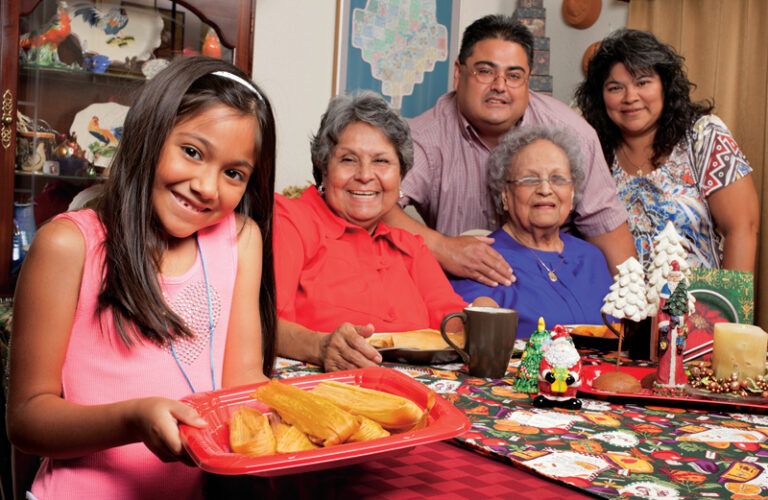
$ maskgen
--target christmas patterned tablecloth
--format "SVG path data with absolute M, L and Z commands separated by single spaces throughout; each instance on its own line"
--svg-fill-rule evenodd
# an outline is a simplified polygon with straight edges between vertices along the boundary
M 495 459 L 571 486 L 601 498 L 757 499 L 768 499 L 768 414 L 727 413 L 718 409 L 694 409 L 674 406 L 645 406 L 631 403 L 619 404 L 584 398 L 582 410 L 536 409 L 527 394 L 514 392 L 512 385 L 518 360 L 513 360 L 506 378 L 497 380 L 472 378 L 464 374 L 461 364 L 430 367 L 386 364 L 413 377 L 440 394 L 466 413 L 472 422 L 472 429 L 455 440 L 461 445 Z M 282 360 L 278 372 L 281 377 L 300 376 L 318 372 L 317 368 Z

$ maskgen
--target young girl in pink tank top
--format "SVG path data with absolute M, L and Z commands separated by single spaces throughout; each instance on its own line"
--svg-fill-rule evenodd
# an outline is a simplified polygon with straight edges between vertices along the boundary
M 61 215 L 40 229 L 24 264 L 16 290 L 7 421 L 11 441 L 18 450 L 43 457 L 29 496 L 37 498 L 202 498 L 202 472 L 189 464 L 180 440 L 178 424 L 204 427 L 207 421 L 178 400 L 190 393 L 266 380 L 274 359 L 274 283 L 271 227 L 274 185 L 275 129 L 271 107 L 263 93 L 236 67 L 220 60 L 198 57 L 178 60 L 147 82 L 130 110 L 105 189 L 95 208 Z

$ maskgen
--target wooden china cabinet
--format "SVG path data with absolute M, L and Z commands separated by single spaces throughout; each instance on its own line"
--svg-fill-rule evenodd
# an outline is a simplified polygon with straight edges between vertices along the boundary
M 13 294 L 14 233 L 17 252 L 20 230 L 14 222 L 14 211 L 21 206 L 31 206 L 36 226 L 65 209 L 79 191 L 104 181 L 104 166 L 114 149 L 114 143 L 105 144 L 113 150 L 107 155 L 97 142 L 86 144 L 105 129 L 115 132 L 119 124 L 89 121 L 87 117 L 98 115 L 103 110 L 126 109 L 134 93 L 150 75 L 172 58 L 195 53 L 215 54 L 234 63 L 250 75 L 252 65 L 253 23 L 256 0 L 106 0 L 102 2 L 83 0 L 1 0 L 0 5 L 0 297 Z M 62 153 L 74 151 L 87 159 L 73 161 Z M 76 129 L 81 130 L 75 142 L 62 136 Z M 83 146 L 79 153 L 74 144 Z

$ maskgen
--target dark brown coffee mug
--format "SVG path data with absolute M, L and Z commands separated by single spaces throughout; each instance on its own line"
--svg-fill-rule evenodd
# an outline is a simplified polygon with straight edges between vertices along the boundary
M 457 351 L 467 366 L 470 375 L 485 378 L 502 378 L 505 374 L 513 350 L 517 332 L 518 320 L 518 313 L 514 309 L 469 306 L 460 312 L 452 313 L 444 317 L 441 323 L 441 335 L 450 346 Z M 460 318 L 464 324 L 465 343 L 463 349 L 457 346 L 447 335 L 445 329 L 447 322 L 454 317 Z

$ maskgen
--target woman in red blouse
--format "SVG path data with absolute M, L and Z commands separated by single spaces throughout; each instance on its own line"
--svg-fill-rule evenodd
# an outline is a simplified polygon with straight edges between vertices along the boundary
M 296 200 L 276 195 L 274 243 L 278 318 L 278 355 L 316 363 L 328 370 L 361 367 L 381 363 L 380 354 L 364 340 L 374 332 L 395 332 L 426 328 L 438 328 L 444 315 L 463 309 L 466 304 L 453 290 L 438 263 L 419 236 L 385 225 L 380 219 L 398 203 L 401 179 L 413 163 L 413 148 L 407 123 L 377 94 L 369 92 L 356 96 L 339 96 L 332 99 L 311 145 L 313 172 L 317 187 L 310 187 Z M 461 329 L 461 323 L 457 321 L 452 330 Z

